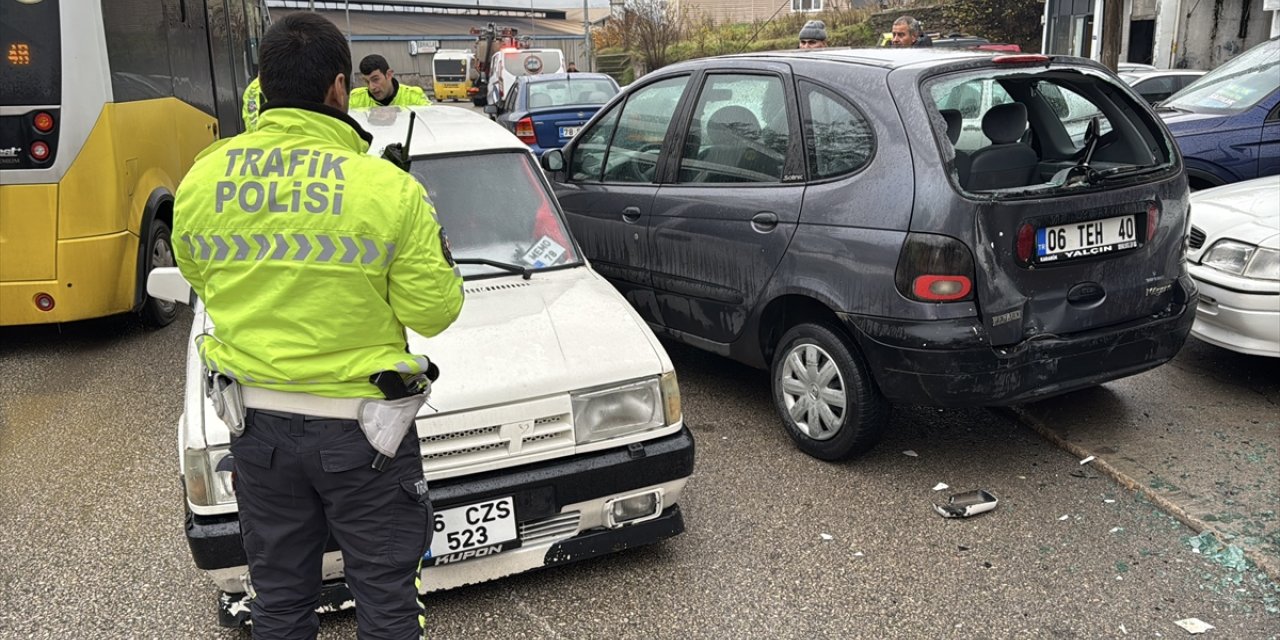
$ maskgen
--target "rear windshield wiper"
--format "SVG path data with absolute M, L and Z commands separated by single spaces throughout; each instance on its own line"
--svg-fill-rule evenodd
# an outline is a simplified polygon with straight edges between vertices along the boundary
M 1162 164 L 1158 163 L 1150 165 L 1137 165 L 1114 167 L 1096 171 L 1090 173 L 1091 182 L 1095 183 L 1099 181 L 1120 177 L 1130 177 L 1153 172 L 1161 168 Z
M 453 261 L 457 264 L 461 265 L 465 264 L 489 266 L 520 274 L 524 280 L 530 280 L 532 272 L 530 268 L 514 264 L 502 262 L 479 258 L 460 258 Z

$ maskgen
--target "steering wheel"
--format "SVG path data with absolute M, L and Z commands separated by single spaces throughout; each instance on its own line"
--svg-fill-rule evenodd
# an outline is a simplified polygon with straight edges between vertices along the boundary
M 632 153 L 631 157 L 623 163 L 618 172 L 620 178 L 631 178 L 624 181 L 644 183 L 651 182 L 655 173 L 659 154 L 662 147 L 662 143 L 647 143 Z M 643 161 L 639 158 L 648 154 L 652 154 L 652 162 Z

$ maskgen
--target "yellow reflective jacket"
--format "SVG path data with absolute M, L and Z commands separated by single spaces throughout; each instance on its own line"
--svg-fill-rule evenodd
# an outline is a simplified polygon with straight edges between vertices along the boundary
M 402 84 L 393 79 L 396 87 L 396 91 L 391 100 L 384 104 L 376 100 L 369 92 L 367 87 L 360 87 L 351 92 L 349 100 L 349 108 L 368 108 L 380 106 L 426 106 L 431 104 L 422 88 L 415 86 Z
M 258 77 L 255 77 L 247 87 L 242 98 L 242 115 L 244 127 L 244 132 L 250 132 L 255 130 L 257 125 L 257 119 L 262 106 L 263 97 L 261 91 Z
M 426 359 L 406 353 L 405 326 L 427 337 L 440 333 L 458 317 L 463 301 L 462 281 L 447 251 L 447 243 L 422 184 L 384 159 L 366 155 L 371 137 L 344 113 L 319 104 L 274 103 L 259 115 L 258 131 L 220 140 L 203 151 L 178 188 L 174 206 L 174 243 L 179 269 L 203 301 L 216 329 L 199 344 L 204 364 L 252 386 L 338 397 L 382 397 L 367 377 L 384 369 L 416 374 L 426 368 Z

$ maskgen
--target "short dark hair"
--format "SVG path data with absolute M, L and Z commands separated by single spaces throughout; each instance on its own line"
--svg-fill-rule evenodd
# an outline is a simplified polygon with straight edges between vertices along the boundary
M 389 69 L 389 65 L 384 57 L 378 54 L 370 54 L 362 59 L 360 63 L 359 68 L 361 74 L 367 76 L 371 74 L 375 71 L 379 71 L 386 74 Z
M 300 12 L 287 15 L 272 25 L 263 38 L 260 50 L 260 84 L 263 94 L 271 96 L 271 100 L 292 100 L 322 103 L 337 75 L 344 74 L 350 87 L 351 55 L 348 43 L 340 30 L 332 22 L 314 13 Z

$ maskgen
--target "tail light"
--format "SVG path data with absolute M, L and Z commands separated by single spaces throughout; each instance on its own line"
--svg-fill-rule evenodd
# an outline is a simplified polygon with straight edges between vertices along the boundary
M 35 141 L 30 145 L 29 152 L 32 159 L 38 162 L 42 162 L 48 159 L 50 154 L 50 149 L 47 143 L 40 141 Z
M 41 292 L 36 294 L 33 298 L 33 303 L 37 309 L 43 312 L 52 311 L 56 304 L 54 299 L 50 294 Z
M 1157 203 L 1153 201 L 1148 203 L 1146 222 L 1147 222 L 1147 242 L 1154 240 L 1159 225 L 1160 215 L 1160 209 Z
M 525 144 L 532 145 L 536 144 L 536 139 L 534 131 L 534 126 L 531 117 L 525 117 L 517 122 L 515 128 L 515 134 L 518 139 Z
M 913 294 L 917 299 L 932 301 L 953 301 L 965 299 L 971 293 L 972 283 L 969 277 L 962 275 L 923 275 L 915 278 L 912 289 Z
M 1016 239 L 1016 252 L 1017 260 L 1023 264 L 1030 264 L 1035 248 L 1035 231 L 1031 224 L 1024 223 L 1018 228 Z
M 479 93 L 480 92 L 478 88 L 474 86 L 467 88 L 467 93 L 471 95 L 474 95 Z
M 55 123 L 52 115 L 46 112 L 40 112 L 33 118 L 33 126 L 38 132 L 47 134 L 54 129 Z
M 1014 54 L 1012 55 L 1001 55 L 992 57 L 992 62 L 998 64 L 1013 64 L 1036 63 L 1046 63 L 1050 62 L 1050 57 L 1042 54 Z
M 973 299 L 974 262 L 969 248 L 957 239 L 947 236 L 932 234 L 911 233 L 907 236 L 896 269 L 895 282 L 900 293 L 909 299 L 930 302 L 949 302 Z

